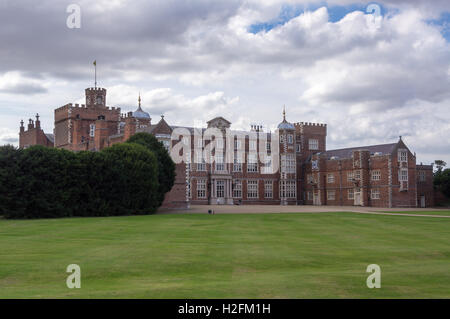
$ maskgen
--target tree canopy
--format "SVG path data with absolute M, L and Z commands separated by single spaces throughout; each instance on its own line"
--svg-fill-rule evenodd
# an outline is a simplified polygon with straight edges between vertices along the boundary
M 176 167 L 169 153 L 162 143 L 157 140 L 153 135 L 146 133 L 137 133 L 128 139 L 127 143 L 132 143 L 139 144 L 145 147 L 149 150 L 153 152 L 156 156 L 158 164 L 158 172 L 159 190 L 158 201 L 162 204 L 166 193 L 170 191 L 174 184 L 176 172 L 175 171 Z

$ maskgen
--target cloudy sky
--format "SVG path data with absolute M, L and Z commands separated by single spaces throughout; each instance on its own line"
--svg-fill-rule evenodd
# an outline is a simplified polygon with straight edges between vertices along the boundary
M 18 143 L 19 122 L 40 113 L 45 132 L 53 132 L 53 109 L 67 103 L 83 103 L 84 88 L 93 86 L 94 78 L 93 60 L 97 60 L 99 86 L 107 88 L 107 105 L 121 107 L 124 113 L 136 109 L 138 92 L 142 95 L 144 109 L 149 112 L 156 123 L 163 113 L 169 124 L 194 126 L 220 115 L 230 120 L 234 129 L 248 129 L 251 124 L 262 124 L 267 130 L 272 129 L 281 121 L 282 107 L 286 105 L 288 121 L 328 123 L 328 149 L 395 142 L 401 134 L 413 152 L 417 152 L 419 162 L 429 163 L 439 158 L 450 163 L 450 1 L 392 0 L 378 1 L 380 15 L 367 13 L 368 6 L 375 3 L 346 0 L 322 1 L 287 0 L 159 0 L 81 0 L 77 1 L 49 0 L 0 0 L 0 143 Z M 67 6 L 77 3 L 81 9 L 81 28 L 67 28 Z

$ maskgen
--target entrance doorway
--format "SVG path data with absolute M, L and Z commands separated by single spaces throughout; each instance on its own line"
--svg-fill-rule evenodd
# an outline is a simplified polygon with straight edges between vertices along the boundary
M 313 205 L 319 206 L 320 204 L 320 197 L 318 192 L 314 192 L 313 195 Z
M 354 193 L 354 205 L 357 206 L 362 206 L 362 199 L 361 192 L 359 191 Z
M 426 200 L 425 196 L 421 195 L 423 196 L 420 196 L 420 206 L 421 208 L 425 208 L 426 206 Z

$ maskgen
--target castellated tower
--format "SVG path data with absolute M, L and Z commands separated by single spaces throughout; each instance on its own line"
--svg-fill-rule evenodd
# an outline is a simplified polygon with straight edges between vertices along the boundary
M 55 139 L 55 147 L 63 148 L 76 151 L 87 150 L 98 150 L 104 147 L 108 146 L 108 136 L 118 134 L 118 124 L 120 121 L 120 108 L 111 107 L 106 107 L 106 89 L 102 88 L 88 88 L 85 90 L 86 98 L 86 105 L 82 105 L 69 103 L 59 108 L 55 109 L 55 127 L 54 131 Z M 97 124 L 101 124 L 101 136 L 97 136 L 100 131 L 96 129 Z
M 86 106 L 89 107 L 94 107 L 105 108 L 106 106 L 106 91 L 108 91 L 104 88 L 87 88 L 85 89 L 86 101 Z
M 297 143 L 300 145 L 297 151 L 302 160 L 305 160 L 312 155 L 318 153 L 326 151 L 326 147 L 327 125 L 319 123 L 300 122 L 294 124 L 296 132 L 297 139 Z

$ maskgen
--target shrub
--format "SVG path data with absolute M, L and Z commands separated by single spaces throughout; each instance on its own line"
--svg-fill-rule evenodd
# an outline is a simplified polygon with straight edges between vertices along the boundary
M 107 201 L 107 208 L 111 215 L 134 214 L 147 214 L 155 212 L 159 206 L 158 195 L 158 168 L 156 156 L 142 145 L 127 143 L 115 145 L 102 151 L 104 158 L 102 165 L 103 171 L 96 172 L 101 182 L 98 184 L 101 188 L 94 190 L 100 193 L 97 196 Z
M 434 186 L 435 186 L 437 190 L 441 191 L 447 198 L 450 198 L 450 169 L 444 169 L 443 171 L 441 167 L 441 170 L 439 170 L 435 173 L 434 178 Z
M 148 133 L 137 133 L 128 139 L 127 143 L 132 143 L 139 144 L 144 146 L 155 154 L 157 158 L 158 166 L 158 172 L 159 190 L 158 195 L 159 205 L 161 205 L 164 199 L 166 193 L 170 191 L 174 184 L 176 172 L 175 173 L 176 166 L 167 150 L 162 143 L 157 140 L 154 136 Z
M 0 152 L 0 212 L 7 218 L 48 218 L 78 216 L 101 216 L 139 214 L 149 214 L 155 212 L 159 204 L 157 165 L 156 156 L 142 145 L 129 143 L 115 145 L 100 152 L 82 152 L 76 153 L 60 149 L 49 148 L 41 146 L 34 146 L 24 150 L 18 150 L 13 147 L 1 147 Z
M 19 159 L 22 153 L 20 150 L 11 145 L 0 146 L 0 215 L 5 215 L 9 211 L 13 211 L 19 209 L 18 204 L 16 198 L 18 191 L 17 179 L 16 178 L 18 175 L 18 165 Z
M 14 180 L 11 189 L 11 196 L 16 203 L 14 208 L 5 212 L 5 218 L 43 218 L 72 216 L 70 201 L 72 190 L 69 186 L 70 178 L 70 169 L 72 164 L 76 157 L 74 153 L 64 150 L 49 148 L 42 146 L 33 146 L 21 152 L 17 162 L 17 166 L 14 170 Z

